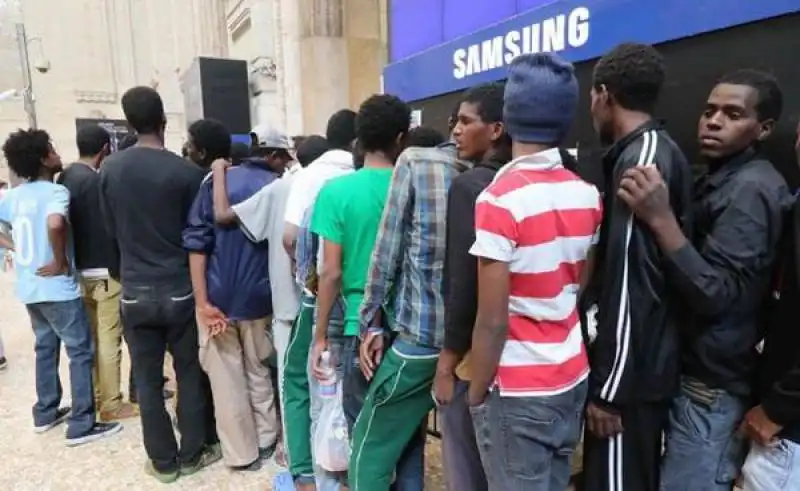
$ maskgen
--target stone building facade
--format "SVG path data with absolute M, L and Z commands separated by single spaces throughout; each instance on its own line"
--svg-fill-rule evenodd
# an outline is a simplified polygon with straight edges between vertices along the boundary
M 380 71 L 386 59 L 386 0 L 61 0 L 0 0 L 0 60 L 5 68 L 0 73 L 0 91 L 23 87 L 14 24 L 23 21 L 27 32 L 38 126 L 48 130 L 66 163 L 77 156 L 74 141 L 76 118 L 122 119 L 120 99 L 126 89 L 136 85 L 149 85 L 159 90 L 164 100 L 168 120 L 167 147 L 178 151 L 184 139 L 186 124 L 181 78 L 196 56 L 227 57 L 248 60 L 252 101 L 251 119 L 254 124 L 268 122 L 292 134 L 323 133 L 329 114 L 344 107 L 354 108 L 367 96 L 380 90 Z M 0 101 L 0 135 L 4 136 L 16 128 L 28 126 L 20 97 Z
M 356 108 L 364 98 L 380 90 L 380 72 L 387 59 L 387 0 L 225 0 L 230 57 L 247 60 L 250 64 L 253 105 L 251 113 L 254 124 L 267 122 L 283 129 L 290 134 L 323 133 L 330 114 L 344 107 Z

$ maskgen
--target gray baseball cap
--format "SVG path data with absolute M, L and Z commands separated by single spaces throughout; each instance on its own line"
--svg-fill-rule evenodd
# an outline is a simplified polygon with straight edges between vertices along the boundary
M 258 146 L 262 148 L 285 149 L 289 150 L 291 147 L 288 137 L 284 134 L 267 124 L 259 124 L 251 130 L 251 135 L 257 142 Z

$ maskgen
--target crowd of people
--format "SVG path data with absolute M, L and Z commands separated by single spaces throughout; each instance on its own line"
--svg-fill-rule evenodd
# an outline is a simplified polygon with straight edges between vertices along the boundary
M 605 150 L 603 189 L 581 179 L 577 160 L 562 147 L 578 110 L 579 88 L 572 65 L 551 54 L 520 55 L 510 65 L 506 82 L 474 86 L 460 97 L 446 137 L 428 127 L 410 129 L 411 107 L 392 95 L 373 95 L 355 111 L 344 109 L 330 116 L 325 136 L 308 136 L 297 146 L 271 125 L 253 128 L 251 148 L 233 149 L 228 129 L 212 119 L 190 124 L 182 158 L 163 147 L 166 121 L 162 100 L 152 88 L 135 87 L 124 94 L 121 107 L 136 136 L 112 154 L 109 135 L 99 127 L 78 130 L 79 161 L 65 169 L 45 130 L 19 130 L 2 147 L 10 168 L 23 181 L 0 199 L 0 221 L 11 224 L 11 237 L 0 235 L 0 245 L 13 251 L 17 295 L 30 313 L 36 342 L 35 430 L 40 433 L 67 421 L 67 445 L 78 445 L 119 433 L 122 419 L 141 416 L 147 474 L 167 484 L 221 460 L 234 471 L 255 471 L 271 457 L 287 467 L 296 490 L 419 491 L 424 488 L 424 456 L 428 415 L 435 406 L 442 424 L 443 471 L 451 491 L 565 490 L 571 482 L 571 457 L 582 448 L 582 478 L 573 484 L 588 491 L 730 491 L 741 476 L 744 491 L 800 490 L 800 344 L 792 322 L 800 294 L 798 250 L 800 207 L 783 177 L 760 151 L 782 114 L 782 92 L 772 75 L 747 68 L 721 76 L 698 113 L 699 156 L 687 158 L 653 114 L 666 80 L 664 59 L 650 46 L 625 42 L 596 62 L 591 89 L 591 116 Z M 321 465 L 312 444 L 333 369 L 349 439 L 348 466 L 333 472 Z M 131 354 L 134 405 L 124 401 L 119 387 L 122 338 Z M 165 353 L 171 357 L 178 389 L 174 422 L 165 408 Z M 71 407 L 60 407 L 62 390 L 57 371 L 61 343 L 69 355 Z M 708 170 L 695 184 L 690 161 Z

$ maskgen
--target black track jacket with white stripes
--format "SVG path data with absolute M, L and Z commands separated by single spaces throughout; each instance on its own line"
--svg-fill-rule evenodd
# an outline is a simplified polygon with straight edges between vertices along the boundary
M 607 178 L 604 202 L 604 215 L 596 258 L 596 270 L 587 293 L 589 304 L 597 303 L 597 336 L 589 351 L 591 368 L 590 381 L 590 398 L 595 402 L 618 405 L 647 401 L 660 401 L 669 397 L 677 390 L 680 365 L 679 342 L 679 326 L 683 316 L 677 295 L 672 292 L 665 277 L 664 258 L 650 232 L 645 225 L 634 218 L 629 208 L 615 195 L 623 172 L 636 165 L 656 165 L 668 187 L 672 209 L 688 238 L 690 227 L 692 176 L 690 166 L 680 149 L 658 123 L 651 120 L 613 145 L 602 159 Z

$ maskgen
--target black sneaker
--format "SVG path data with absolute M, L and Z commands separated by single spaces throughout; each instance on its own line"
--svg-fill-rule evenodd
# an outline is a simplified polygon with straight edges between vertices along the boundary
M 111 436 L 120 432 L 123 427 L 119 422 L 103 423 L 97 422 L 89 432 L 83 435 L 66 439 L 66 446 L 72 447 L 88 443 Z
M 50 423 L 43 425 L 34 426 L 34 433 L 43 433 L 48 431 L 54 428 L 62 423 L 66 420 L 70 413 L 71 408 L 70 406 L 59 408 L 56 412 L 56 417 L 54 421 Z
M 7 368 L 8 364 L 6 357 L 2 356 L 4 357 L 0 357 L 0 370 L 3 370 Z
M 231 467 L 232 470 L 240 472 L 253 472 L 261 470 L 263 466 L 262 458 L 257 458 L 255 461 L 248 465 L 242 466 L 235 466 Z
M 180 472 L 181 476 L 189 476 L 217 462 L 222 459 L 222 452 L 219 444 L 213 444 L 205 447 L 194 463 L 182 463 Z

